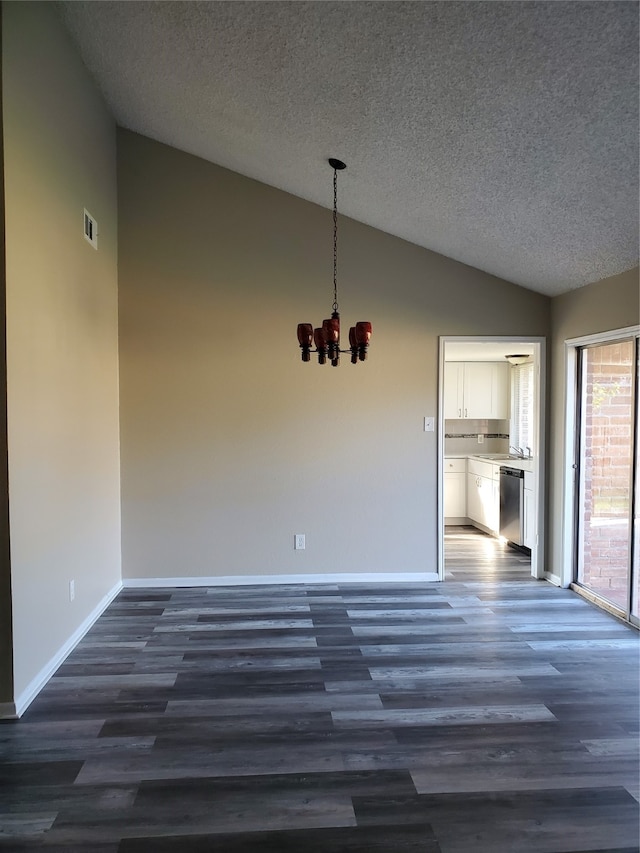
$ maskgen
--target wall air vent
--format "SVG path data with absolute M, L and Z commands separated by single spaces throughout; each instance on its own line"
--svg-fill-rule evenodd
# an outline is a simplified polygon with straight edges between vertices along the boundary
M 98 235 L 97 222 L 88 211 L 84 208 L 84 237 L 97 251 L 98 245 L 98 240 L 97 242 Z

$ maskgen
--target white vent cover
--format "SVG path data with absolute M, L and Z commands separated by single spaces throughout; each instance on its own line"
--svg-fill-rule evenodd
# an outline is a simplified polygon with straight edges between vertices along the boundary
M 84 237 L 97 251 L 98 244 L 97 240 L 98 236 L 97 222 L 88 211 L 84 208 Z

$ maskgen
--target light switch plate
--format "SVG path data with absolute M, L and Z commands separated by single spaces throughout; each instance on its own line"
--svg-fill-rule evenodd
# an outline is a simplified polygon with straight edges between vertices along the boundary
M 434 432 L 434 427 L 435 421 L 434 417 L 424 417 L 424 432 Z

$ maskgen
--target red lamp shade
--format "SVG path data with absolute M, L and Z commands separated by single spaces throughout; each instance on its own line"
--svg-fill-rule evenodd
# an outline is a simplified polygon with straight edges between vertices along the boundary
M 370 322 L 364 321 L 356 323 L 355 332 L 355 336 L 358 347 L 358 359 L 363 362 L 367 357 L 367 350 L 370 340 L 372 332 L 372 327 Z
M 325 364 L 327 359 L 327 346 L 325 338 L 324 329 L 320 327 L 314 330 L 314 340 L 318 354 L 318 364 Z
M 299 345 L 304 348 L 311 348 L 313 341 L 313 328 L 312 324 L 307 323 L 298 324 L 297 330 L 297 334 Z
M 339 317 L 333 317 L 330 319 L 325 319 L 323 322 L 323 328 L 325 339 L 329 345 L 338 343 L 340 335 L 340 324 Z
M 350 327 L 349 332 L 349 344 L 351 351 L 351 363 L 356 364 L 358 360 L 358 346 L 356 336 L 356 332 L 355 327 Z
M 356 324 L 355 331 L 356 342 L 360 346 L 368 346 L 371 338 L 372 330 L 372 323 L 365 321 L 361 321 Z

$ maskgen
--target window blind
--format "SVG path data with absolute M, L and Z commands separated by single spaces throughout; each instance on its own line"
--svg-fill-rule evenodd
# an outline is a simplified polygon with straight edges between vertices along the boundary
M 524 450 L 528 447 L 534 450 L 534 363 L 526 363 L 525 364 L 513 366 L 511 370 L 511 406 L 510 445 Z

